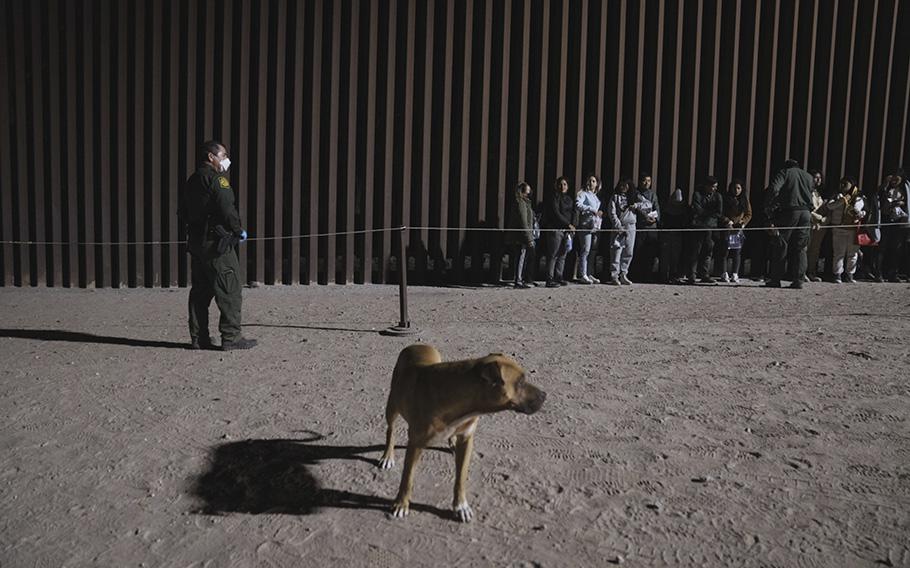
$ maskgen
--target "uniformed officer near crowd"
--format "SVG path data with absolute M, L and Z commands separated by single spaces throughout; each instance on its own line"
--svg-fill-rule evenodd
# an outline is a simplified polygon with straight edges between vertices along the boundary
M 766 287 L 781 287 L 781 281 L 788 272 L 793 278 L 789 287 L 796 289 L 802 288 L 807 266 L 807 246 L 809 241 L 810 221 L 810 213 L 812 209 L 812 189 L 814 185 L 814 177 L 801 168 L 796 160 L 788 159 L 769 185 L 769 195 L 766 205 L 766 213 L 772 221 L 771 227 L 772 237 L 776 239 L 771 268 L 771 279 L 764 283 Z
M 208 329 L 208 310 L 213 297 L 220 312 L 219 329 L 221 336 L 221 350 L 249 349 L 257 344 L 256 340 L 243 338 L 241 332 L 242 285 L 240 278 L 240 268 L 235 246 L 246 238 L 235 203 L 235 194 L 227 177 L 230 161 L 226 147 L 216 141 L 207 141 L 200 148 L 199 164 L 182 189 L 178 214 L 187 232 L 188 251 L 191 256 L 191 288 L 189 296 L 189 329 L 192 349 L 215 349 Z

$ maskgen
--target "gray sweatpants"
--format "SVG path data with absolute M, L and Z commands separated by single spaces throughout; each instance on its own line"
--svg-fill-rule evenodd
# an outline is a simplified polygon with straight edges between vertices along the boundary
M 611 246 L 611 278 L 615 279 L 618 278 L 620 273 L 627 273 L 633 257 L 636 233 L 636 225 L 626 226 L 624 233 L 617 233 L 613 235 Z

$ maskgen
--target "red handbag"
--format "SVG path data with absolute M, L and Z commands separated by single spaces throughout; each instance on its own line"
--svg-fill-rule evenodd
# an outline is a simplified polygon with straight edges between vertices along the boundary
M 856 235 L 856 244 L 862 247 L 865 246 L 878 246 L 878 242 L 873 240 L 871 236 L 861 229 L 863 228 L 858 225 Z

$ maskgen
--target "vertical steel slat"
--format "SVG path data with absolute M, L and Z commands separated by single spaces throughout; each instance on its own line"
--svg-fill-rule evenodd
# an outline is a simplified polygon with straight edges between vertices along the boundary
M 14 185 L 11 173 L 12 166 L 10 152 L 11 145 L 9 140 L 12 118 L 12 111 L 9 93 L 9 88 L 0 88 L 0 208 L 2 208 L 2 233 L 0 237 L 6 241 L 13 241 L 13 225 L 12 196 L 14 189 Z M 12 54 L 8 48 L 8 43 L 11 37 L 8 27 L 13 24 L 13 19 L 10 13 L 12 9 L 12 2 L 0 6 L 0 12 L 3 16 L 3 35 L 0 39 L 0 81 L 7 85 L 11 85 L 15 82 L 11 76 Z M 0 285 L 7 286 L 14 285 L 15 279 L 13 257 L 17 248 L 13 245 L 3 244 L 3 279 Z
M 787 115 L 788 117 L 786 131 L 785 156 L 790 157 L 792 153 L 790 149 L 792 128 L 792 115 L 793 105 L 796 63 L 797 43 L 799 32 L 800 0 L 795 0 L 793 23 L 792 32 L 790 68 L 789 75 L 788 111 Z
M 825 115 L 825 126 L 823 138 L 822 171 L 827 173 L 828 169 L 827 157 L 828 153 L 832 98 L 833 90 L 833 74 L 835 59 L 835 50 L 837 35 L 837 24 L 839 9 L 839 0 L 833 0 L 834 4 L 834 12 L 832 22 L 832 29 L 829 55 L 828 80 L 828 84 Z
M 306 30 L 305 6 L 301 3 L 294 3 L 296 19 L 288 24 L 295 30 L 294 36 L 293 109 L 293 119 L 291 139 L 288 155 L 291 161 L 292 178 L 289 183 L 291 187 L 291 235 L 301 235 L 301 199 L 303 191 L 301 163 L 304 159 L 303 126 L 303 114 L 307 111 L 303 107 L 303 99 L 304 79 L 303 75 L 305 48 Z M 301 239 L 295 237 L 289 241 L 290 269 L 290 283 L 297 283 L 301 282 L 300 269 Z
M 70 286 L 80 286 L 80 262 L 81 258 L 80 247 L 76 244 L 79 240 L 78 199 L 78 182 L 77 153 L 80 146 L 77 129 L 77 115 L 79 111 L 77 105 L 77 91 L 79 87 L 77 72 L 77 26 L 64 26 L 66 53 L 66 72 L 65 89 L 67 134 L 66 135 L 66 167 L 64 171 L 68 208 L 67 215 L 68 223 L 67 242 L 71 244 L 67 248 L 69 266 L 68 281 Z M 65 22 L 78 22 L 75 3 L 65 1 Z
M 204 30 L 193 30 L 203 35 L 203 67 L 201 76 L 196 79 L 201 79 L 203 96 L 201 103 L 203 115 L 202 120 L 202 136 L 205 140 L 214 138 L 213 125 L 213 104 L 215 81 L 214 76 L 215 66 L 214 55 L 215 17 L 223 9 L 221 3 L 214 0 L 205 0 L 204 10 L 201 14 L 205 24 Z M 265 7 L 265 2 L 259 5 Z
M 620 171 L 621 167 L 622 145 L 622 135 L 624 108 L 625 55 L 626 34 L 627 0 L 621 0 L 620 6 L 619 27 L 617 76 L 616 79 L 617 101 L 615 114 L 614 151 L 614 163 L 611 177 L 613 181 L 618 180 L 619 176 L 625 173 Z
M 448 228 L 448 212 L 450 188 L 449 183 L 451 160 L 451 130 L 453 66 L 454 2 L 446 2 L 446 25 L 444 65 L 444 77 L 442 147 L 442 155 L 440 189 L 440 210 L 439 214 L 440 226 Z M 445 231 L 439 235 L 439 240 L 438 244 L 443 260 L 448 258 L 448 245 L 451 235 L 451 231 Z M 373 140 L 368 131 L 368 144 Z M 368 129 L 372 125 L 368 124 Z
M 739 71 L 739 52 L 741 40 L 740 30 L 741 24 L 741 2 L 737 2 L 736 5 L 734 33 L 734 47 L 732 63 L 731 100 L 729 123 L 728 158 L 728 165 L 726 175 L 726 179 L 728 183 L 732 180 L 735 157 L 734 151 L 736 139 L 738 138 L 736 130 L 737 116 L 737 97 L 739 89 L 738 81 Z M 742 182 L 748 187 L 746 180 Z
M 818 9 L 820 0 L 813 1 L 813 17 L 812 22 L 811 45 L 809 57 L 810 63 L 808 78 L 808 89 L 806 119 L 806 128 L 804 144 L 803 163 L 808 165 L 809 159 L 809 150 L 811 135 L 812 114 L 813 106 L 813 97 L 815 78 L 815 66 L 817 42 L 818 20 Z
M 332 13 L 331 82 L 329 120 L 329 161 L 328 168 L 327 205 L 328 216 L 327 232 L 332 233 L 337 230 L 337 195 L 341 188 L 337 187 L 338 173 L 338 147 L 339 141 L 338 128 L 339 120 L 340 42 L 341 5 L 336 3 Z M 331 284 L 336 282 L 335 256 L 338 237 L 330 235 L 327 239 L 326 268 L 326 282 Z
M 633 173 L 630 174 L 636 177 L 636 182 L 640 172 L 639 168 L 640 152 L 640 141 L 642 106 L 643 80 L 644 72 L 643 68 L 644 54 L 645 21 L 646 17 L 646 4 L 645 0 L 639 0 L 639 10 L 638 51 L 636 71 L 635 124 L 635 144 L 633 150 Z
M 396 51 L 397 27 L 397 13 L 398 7 L 397 0 L 390 0 L 388 18 L 387 49 L 386 104 L 384 124 L 385 132 L 385 154 L 384 181 L 382 186 L 383 196 L 383 228 L 390 228 L 392 224 L 392 201 L 393 187 L 394 125 L 395 121 L 394 110 L 397 55 Z M 388 283 L 390 278 L 391 232 L 385 231 L 381 236 L 381 247 L 380 268 L 381 282 Z
M 421 172 L 419 224 L 424 227 L 430 225 L 429 216 L 429 199 L 430 191 L 436 191 L 430 187 L 430 175 L 432 116 L 433 75 L 434 63 L 434 15 L 436 3 L 432 0 L 426 1 L 427 13 L 424 28 L 426 30 L 424 72 L 423 99 L 423 118 Z M 420 239 L 425 247 L 429 249 L 428 230 L 424 228 L 420 230 Z M 426 264 L 418 268 L 422 271 Z
M 271 54 L 269 48 L 269 3 L 256 3 L 252 8 L 259 11 L 259 40 L 255 50 L 258 54 L 258 76 L 252 78 L 258 89 L 255 99 L 256 116 L 252 117 L 255 121 L 255 141 L 256 155 L 251 157 L 255 164 L 255 180 L 250 180 L 250 187 L 247 192 L 255 194 L 256 209 L 254 230 L 258 237 L 269 237 L 266 228 L 266 204 L 265 195 L 268 190 L 266 186 L 266 171 L 268 167 L 267 113 L 268 97 L 268 67 Z M 265 271 L 266 241 L 258 240 L 247 243 L 252 246 L 255 253 L 254 275 L 248 279 L 257 282 L 267 282 Z
M 755 113 L 755 105 L 757 89 L 757 80 L 758 58 L 760 43 L 761 11 L 761 3 L 755 2 L 755 23 L 753 29 L 753 42 L 750 107 L 748 144 L 747 153 L 746 178 L 746 190 L 751 192 L 751 187 L 753 184 L 753 174 L 752 169 L 754 141 Z M 766 182 L 762 181 L 762 188 Z
M 273 242 L 273 255 L 272 274 L 268 275 L 271 283 L 291 283 L 284 277 L 284 241 L 283 237 L 287 235 L 284 224 L 284 212 L 285 208 L 284 197 L 285 185 L 283 160 L 286 136 L 285 125 L 290 123 L 288 115 L 292 110 L 287 108 L 285 104 L 286 35 L 287 17 L 287 0 L 277 0 L 277 13 L 275 51 L 275 79 L 273 104 L 275 109 L 274 138 L 273 150 L 269 153 L 271 157 L 271 167 L 274 172 L 274 184 L 260 189 L 265 192 L 272 192 L 274 196 L 273 211 L 273 236 L 278 237 Z
M 145 28 L 146 10 L 150 5 L 139 2 L 135 4 L 135 18 L 133 24 L 133 40 L 135 48 L 135 58 L 132 63 L 134 92 L 133 109 L 133 119 L 135 127 L 132 158 L 134 166 L 131 170 L 132 176 L 131 183 L 135 198 L 130 216 L 134 230 L 133 234 L 136 241 L 145 241 L 146 230 L 144 230 L 145 190 L 148 184 L 145 178 L 143 165 L 147 153 L 153 151 L 146 147 L 147 136 L 144 130 L 147 90 L 144 82 L 145 60 L 144 50 L 146 46 Z M 135 278 L 138 286 L 146 286 L 145 267 L 145 248 L 142 244 L 132 247 L 135 257 Z
M 412 197 L 412 150 L 414 138 L 413 125 L 414 82 L 415 54 L 415 39 L 416 31 L 415 27 L 416 9 L 414 1 L 408 3 L 406 58 L 405 98 L 404 137 L 402 148 L 404 152 L 403 169 L 401 215 L 401 223 L 405 226 L 410 226 L 410 204 Z M 410 231 L 405 231 L 401 236 L 405 244 L 405 252 L 410 239 Z M 407 259 L 399 259 L 399 270 L 407 271 Z
M 363 237 L 363 283 L 368 284 L 373 282 L 372 274 L 374 266 L 373 261 L 373 251 L 374 235 L 370 232 L 374 227 L 373 206 L 377 183 L 375 177 L 375 160 L 379 144 L 376 135 L 376 101 L 377 87 L 378 27 L 379 13 L 377 3 L 369 2 L 370 15 L 369 20 L 370 24 L 368 44 L 367 99 L 367 130 L 365 143 L 366 149 L 366 158 L 364 182 L 364 227 L 365 233 Z
M 310 157 L 311 173 L 309 188 L 309 234 L 315 234 L 319 232 L 318 218 L 318 209 L 320 189 L 320 136 L 322 116 L 321 105 L 322 61 L 322 33 L 319 25 L 315 24 L 313 28 L 313 42 L 312 125 L 310 136 L 310 143 L 311 153 Z M 309 244 L 307 282 L 312 283 L 317 281 L 318 267 L 318 237 L 309 237 Z M 324 0 L 316 0 L 314 15 L 314 22 L 322 22 Z
M 556 176 L 565 176 L 564 165 L 564 160 L 566 151 L 565 142 L 565 126 L 566 118 L 565 113 L 566 99 L 568 36 L 568 16 L 569 2 L 565 1 L 562 4 L 561 26 L 560 35 L 560 68 L 558 101 L 557 140 L 556 165 Z M 570 185 L 575 182 L 578 180 L 571 180 Z M 570 187 L 570 193 L 574 189 Z
M 511 0 L 505 0 L 505 10 L 503 36 L 502 66 L 501 73 L 502 80 L 500 104 L 498 110 L 500 117 L 500 134 L 498 160 L 497 195 L 497 205 L 498 227 L 502 229 L 505 225 L 505 190 L 506 182 L 505 178 L 508 147 L 508 111 L 510 88 L 509 80 L 510 74 L 510 54 L 511 32 L 512 6 Z
M 902 125 L 902 129 L 900 149 L 898 156 L 899 160 L 909 161 L 910 161 L 910 148 L 906 145 L 908 125 L 910 125 L 910 85 L 909 83 L 905 91 L 905 97 L 904 110 L 901 121 Z M 908 6 L 905 2 L 904 7 Z
M 484 35 L 482 82 L 482 101 L 480 129 L 481 133 L 479 171 L 479 183 L 477 189 L 478 210 L 477 217 L 479 221 L 486 221 L 486 203 L 488 168 L 489 133 L 489 119 L 490 79 L 492 48 L 491 44 L 492 36 L 492 0 L 487 0 L 485 4 Z
M 145 231 L 146 239 L 154 241 L 162 241 L 164 236 L 161 231 L 162 179 L 162 100 L 163 91 L 162 70 L 162 35 L 160 31 L 163 24 L 163 6 L 160 2 L 149 5 L 152 12 L 152 49 L 151 84 L 147 86 L 151 97 L 151 111 L 152 115 L 151 126 L 150 146 L 146 162 L 151 168 L 151 172 L 147 172 L 145 183 L 149 185 L 149 190 L 151 201 L 151 226 Z M 162 285 L 161 246 L 153 245 L 149 247 L 151 255 L 151 273 L 146 276 L 146 285 L 158 286 Z
M 128 240 L 128 220 L 127 195 L 130 173 L 128 152 L 130 145 L 128 141 L 128 81 L 122 79 L 128 77 L 130 61 L 128 60 L 129 48 L 129 38 L 131 27 L 127 23 L 129 13 L 126 3 L 118 3 L 116 23 L 117 66 L 116 75 L 120 78 L 117 82 L 117 104 L 115 122 L 117 133 L 117 147 L 113 156 L 118 166 L 116 184 L 118 190 L 116 215 L 117 223 L 117 240 L 125 244 Z M 130 280 L 129 267 L 129 247 L 122 244 L 117 246 L 118 272 L 110 278 L 112 283 L 118 286 L 127 285 Z M 172 146 L 176 151 L 176 145 Z
M 214 117 L 214 135 L 225 143 L 229 143 L 232 139 L 233 126 L 231 118 L 232 98 L 232 86 L 234 38 L 229 34 L 233 28 L 234 13 L 238 10 L 237 4 L 238 0 L 222 0 L 222 8 L 224 20 L 223 27 L 216 32 L 218 42 L 222 49 L 221 66 L 213 65 L 214 69 L 218 70 L 220 81 L 215 83 L 220 90 L 221 110 L 221 116 Z
M 167 120 L 169 124 L 168 129 L 168 159 L 166 184 L 168 197 L 168 232 L 165 238 L 172 242 L 178 240 L 179 231 L 177 214 L 178 192 L 186 173 L 179 170 L 179 138 L 181 126 L 178 121 L 179 115 L 179 36 L 179 0 L 170 0 L 169 5 L 170 21 L 166 23 L 169 29 L 170 44 L 168 65 L 169 87 L 168 99 L 169 103 Z M 174 286 L 179 285 L 178 272 L 178 261 L 181 251 L 177 245 L 167 245 L 169 281 L 165 285 Z M 125 205 L 121 197 L 121 217 L 125 217 Z M 121 30 L 119 36 L 125 36 L 125 31 Z M 227 113 L 231 108 L 227 106 Z M 123 112 L 122 107 L 118 112 Z
M 608 83 L 606 75 L 606 62 L 607 54 L 606 45 L 607 15 L 608 11 L 606 3 L 600 3 L 600 27 L 601 33 L 598 34 L 600 39 L 598 51 L 599 55 L 598 98 L 597 102 L 595 155 L 594 168 L 603 179 L 602 151 L 603 153 L 604 119 L 604 93 L 607 87 Z M 602 180 L 606 187 L 607 182 Z M 663 7 L 663 1 L 660 6 Z
M 683 25 L 685 4 L 685 0 L 678 0 L 677 16 L 676 57 L 674 70 L 675 74 L 674 87 L 673 122 L 672 138 L 671 161 L 670 174 L 671 172 L 671 191 L 677 187 L 678 178 L 677 163 L 678 156 L 679 124 L 680 90 L 681 68 Z
M 665 13 L 665 2 L 658 0 L 658 19 L 657 36 L 658 40 L 656 65 L 655 70 L 656 75 L 655 92 L 655 101 L 653 131 L 653 145 L 650 165 L 652 176 L 656 176 L 658 172 L 658 163 L 660 132 L 660 128 L 662 113 L 662 94 L 663 56 Z
M 867 143 L 868 125 L 870 101 L 872 93 L 872 71 L 874 62 L 875 48 L 875 40 L 877 33 L 878 22 L 877 21 L 879 4 L 879 0 L 874 0 L 873 6 L 872 27 L 872 31 L 869 40 L 869 58 L 865 84 L 867 85 L 863 117 L 863 126 L 860 149 L 860 163 L 857 175 L 860 184 L 864 184 L 868 179 L 864 180 L 865 172 L 864 166 L 867 153 Z M 876 179 L 871 182 L 876 185 L 880 179 Z M 868 184 L 860 186 L 865 188 Z
M 465 16 L 466 20 L 465 31 L 464 66 L 461 145 L 460 159 L 461 163 L 459 195 L 458 224 L 457 241 L 459 246 L 465 241 L 465 233 L 463 229 L 467 222 L 468 170 L 469 166 L 470 136 L 472 125 L 470 120 L 471 114 L 472 64 L 472 48 L 474 0 L 467 0 L 465 7 Z M 463 272 L 463 263 L 459 263 L 455 272 L 460 276 Z
M 690 202 L 694 193 L 696 175 L 696 159 L 698 151 L 697 142 L 697 138 L 700 112 L 699 111 L 699 103 L 701 72 L 701 43 L 703 24 L 703 2 L 699 1 L 697 8 L 697 20 L 695 37 L 696 39 L 696 44 L 694 52 L 695 64 L 693 79 L 693 95 L 692 118 L 690 148 L 689 186 L 688 189 L 689 198 Z
M 251 156 L 252 148 L 250 142 L 251 122 L 250 112 L 251 82 L 257 79 L 251 76 L 252 24 L 251 20 L 252 2 L 248 0 L 242 0 L 240 18 L 241 26 L 239 42 L 240 64 L 238 71 L 240 76 L 236 121 L 233 128 L 237 131 L 237 147 L 229 149 L 237 163 L 237 171 L 230 178 L 236 196 L 238 211 L 243 225 L 252 236 L 264 236 L 251 232 L 255 220 L 251 217 L 249 204 L 255 190 L 254 181 L 250 174 L 251 165 L 255 162 L 255 156 Z M 246 243 L 239 247 L 239 262 L 244 281 L 250 282 L 255 278 L 255 274 L 249 274 L 249 257 L 254 243 Z M 191 48 L 194 42 L 189 41 Z
M 546 147 L 548 135 L 546 128 L 547 107 L 548 71 L 548 60 L 550 25 L 549 20 L 550 0 L 543 0 L 542 16 L 543 16 L 541 40 L 542 45 L 541 52 L 541 76 L 539 89 L 540 95 L 540 106 L 538 116 L 538 146 L 537 179 L 539 183 L 535 200 L 540 201 L 548 190 L 552 180 L 544 180 L 546 153 Z
M 883 114 L 883 125 L 881 141 L 878 146 L 879 156 L 879 164 L 877 181 L 883 179 L 884 173 L 884 145 L 887 138 L 886 134 L 890 123 L 888 119 L 890 113 L 891 99 L 891 89 L 893 62 L 895 40 L 897 33 L 897 25 L 899 1 L 895 0 L 891 21 L 892 22 L 890 47 L 889 51 L 885 92 L 885 102 Z
M 719 92 L 720 41 L 722 33 L 722 23 L 723 3 L 717 2 L 714 33 L 715 31 L 715 41 L 713 55 L 713 70 L 711 94 L 712 100 L 712 110 L 710 126 L 710 143 L 708 173 L 716 176 L 715 167 L 716 138 L 717 134 L 717 112 Z M 734 84 L 731 90 L 735 90 Z M 738 43 L 738 37 L 735 43 Z
M 111 138 L 111 64 L 111 53 L 106 49 L 111 43 L 111 7 L 109 2 L 105 0 L 99 8 L 98 58 L 100 86 L 97 93 L 99 114 L 95 119 L 98 129 L 97 139 L 99 143 L 97 150 L 99 163 L 97 189 L 100 202 L 100 229 L 95 232 L 103 242 L 112 241 L 111 224 L 111 214 L 112 192 L 118 189 L 113 186 L 111 156 L 114 150 Z M 112 270 L 112 248 L 108 245 L 103 245 L 99 247 L 100 255 L 100 275 L 99 286 L 111 286 L 114 281 Z
M 15 190 L 18 196 L 17 224 L 19 228 L 18 240 L 23 241 L 30 240 L 29 205 L 29 186 L 31 181 L 28 177 L 28 146 L 26 129 L 28 116 L 27 109 L 26 76 L 26 45 L 23 31 L 26 26 L 25 3 L 11 6 L 13 31 L 11 35 L 13 44 L 11 52 L 14 68 L 14 78 L 12 83 L 15 100 L 15 115 L 14 119 L 15 133 L 12 143 L 16 150 L 16 171 Z M 30 245 L 17 245 L 13 250 L 18 257 L 21 274 L 21 282 L 24 287 L 32 285 L 35 272 L 30 259 Z
M 357 105 L 359 62 L 360 11 L 361 3 L 357 0 L 353 0 L 351 5 L 349 82 L 348 95 L 348 130 L 347 134 L 346 219 L 345 231 L 352 231 L 357 229 L 355 222 L 355 213 L 357 178 L 357 142 L 358 120 Z M 344 283 L 354 282 L 355 235 L 346 235 Z
M 586 71 L 588 35 L 587 32 L 588 27 L 587 25 L 589 4 L 588 0 L 582 0 L 581 13 L 581 22 L 579 60 L 578 66 L 579 70 L 579 98 L 577 108 L 578 125 L 575 144 L 576 148 L 576 161 L 574 171 L 574 175 L 578 187 L 582 187 L 582 165 L 585 126 L 586 122 L 584 113 L 586 100 L 586 89 L 585 87 L 587 75 Z
M 522 62 L 520 114 L 519 131 L 518 177 L 522 180 L 527 181 L 528 172 L 526 172 L 527 130 L 528 92 L 529 71 L 530 65 L 529 61 L 530 33 L 530 22 L 531 6 L 526 3 L 523 13 L 522 44 Z M 539 181 L 539 179 L 532 184 L 536 186 Z M 451 8 L 453 3 L 449 3 Z
M 49 2 L 47 26 L 47 40 L 48 58 L 47 81 L 49 94 L 48 113 L 49 126 L 48 131 L 50 135 L 47 141 L 50 149 L 49 165 L 50 171 L 51 226 L 47 237 L 54 242 L 60 242 L 62 237 L 62 215 L 61 206 L 62 179 L 61 175 L 62 145 L 60 141 L 61 125 L 61 112 L 60 81 L 62 70 L 60 63 L 60 6 L 58 1 Z M 60 286 L 64 283 L 63 264 L 63 247 L 56 245 L 48 249 L 53 261 L 53 286 Z M 0 138 L 6 135 L 0 126 Z M 0 77 L 5 76 L 0 69 Z
M 32 155 L 31 163 L 32 167 L 29 176 L 31 183 L 31 190 L 33 209 L 30 213 L 34 219 L 34 224 L 31 228 L 36 241 L 46 241 L 44 213 L 46 160 L 44 149 L 44 126 L 45 109 L 43 91 L 41 83 L 41 70 L 44 53 L 42 46 L 42 29 L 44 10 L 36 3 L 30 3 L 31 14 L 30 51 L 32 66 L 30 70 L 31 80 L 27 86 L 32 112 L 31 146 L 30 151 Z M 47 283 L 46 264 L 46 245 L 37 245 L 32 247 L 36 260 L 34 267 L 33 281 L 39 285 Z
M 841 150 L 841 157 L 840 164 L 845 175 L 847 150 L 849 144 L 851 131 L 849 118 L 851 109 L 853 86 L 853 71 L 856 37 L 856 32 L 858 3 L 854 3 L 851 24 L 850 46 L 849 53 L 849 62 L 847 66 L 847 96 L 844 108 L 844 115 L 846 118 L 844 125 L 844 137 Z
M 84 107 L 80 110 L 83 114 L 82 142 L 84 155 L 80 157 L 84 171 L 83 179 L 84 187 L 83 199 L 84 207 L 83 217 L 84 229 L 84 237 L 86 241 L 94 241 L 94 188 L 95 182 L 93 169 L 94 139 L 94 118 L 91 113 L 87 111 L 95 94 L 96 82 L 93 69 L 93 42 L 96 32 L 94 28 L 95 16 L 95 4 L 84 7 L 83 16 L 83 61 L 84 65 L 83 84 Z M 86 279 L 85 285 L 98 284 L 96 280 L 95 251 L 95 246 L 84 246 Z M 141 164 L 141 153 L 138 149 L 136 163 Z M 136 147 L 141 148 L 142 144 L 137 140 Z M 143 116 L 140 109 L 136 116 Z

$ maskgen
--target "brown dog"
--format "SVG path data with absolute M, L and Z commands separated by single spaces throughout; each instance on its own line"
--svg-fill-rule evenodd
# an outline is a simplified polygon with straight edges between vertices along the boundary
M 391 389 L 386 408 L 387 433 L 385 451 L 379 463 L 382 470 L 394 467 L 394 421 L 400 414 L 408 424 L 408 442 L 403 473 L 399 491 L 391 512 L 393 517 L 399 518 L 408 515 L 415 468 L 423 449 L 436 440 L 447 439 L 454 449 L 456 465 L 453 507 L 458 519 L 466 523 L 474 517 L 465 495 L 465 487 L 472 450 L 475 428 L 480 415 L 509 410 L 530 414 L 539 410 L 547 394 L 526 381 L 525 371 L 512 359 L 501 354 L 492 354 L 481 358 L 443 363 L 438 351 L 430 345 L 415 344 L 404 349 L 400 354 L 392 376 Z

